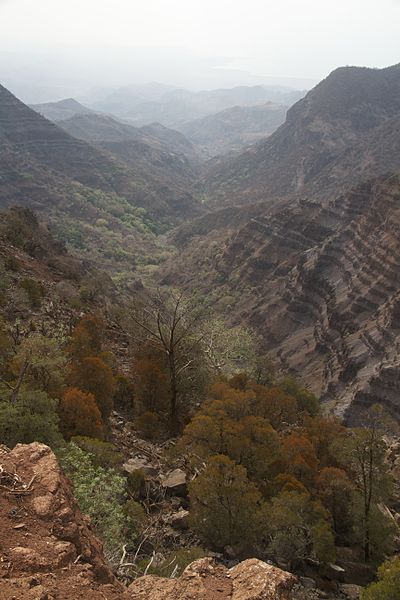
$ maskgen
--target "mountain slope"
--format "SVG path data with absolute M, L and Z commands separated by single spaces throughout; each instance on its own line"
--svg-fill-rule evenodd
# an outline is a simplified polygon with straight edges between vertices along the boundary
M 317 195 L 321 197 L 327 193 L 326 184 L 334 191 L 342 182 L 341 170 L 349 172 L 348 155 L 352 153 L 355 159 L 352 169 L 352 184 L 362 176 L 369 173 L 368 159 L 370 146 L 379 146 L 374 135 L 380 136 L 380 128 L 385 126 L 389 120 L 400 115 L 400 64 L 382 70 L 353 67 L 338 68 L 288 111 L 286 121 L 270 138 L 235 158 L 212 165 L 207 176 L 209 195 L 214 197 L 216 202 L 253 202 L 258 199 L 267 199 L 270 195 L 283 196 L 290 194 Z M 388 171 L 385 159 L 380 156 L 378 147 L 374 159 L 374 175 Z M 331 171 L 333 166 L 339 174 L 335 176 Z M 396 165 L 400 166 L 398 156 Z
M 270 135 L 284 122 L 287 109 L 286 106 L 270 103 L 246 107 L 238 106 L 183 124 L 180 129 L 192 142 L 205 148 L 209 156 L 214 156 L 238 151 L 251 144 Z
M 93 111 L 72 98 L 68 98 L 68 99 L 52 102 L 30 105 L 31 108 L 46 118 L 52 121 L 58 121 L 63 119 L 67 119 L 76 115 L 87 114 L 93 113 Z
M 205 217 L 178 230 L 175 241 L 183 258 L 163 270 L 163 282 L 177 281 L 188 289 L 199 287 L 213 299 L 217 308 L 230 316 L 235 323 L 247 323 L 263 336 L 265 347 L 283 372 L 291 372 L 317 393 L 336 414 L 344 415 L 348 422 L 357 423 L 364 408 L 380 401 L 396 418 L 400 418 L 399 386 L 400 374 L 400 281 L 399 276 L 400 174 L 364 183 L 350 192 L 326 203 L 304 201 L 282 208 L 278 202 L 267 209 L 264 203 L 243 208 L 231 208 L 221 211 L 221 219 L 215 218 L 216 227 L 199 238 L 202 222 L 211 217 Z
M 99 189 L 106 193 L 114 193 L 124 198 L 131 206 L 144 208 L 151 217 L 165 227 L 201 212 L 201 206 L 189 190 L 188 181 L 174 181 L 172 168 L 168 173 L 169 179 L 160 178 L 160 174 L 148 170 L 134 171 L 129 168 L 119 159 L 103 149 L 99 149 L 83 141 L 72 137 L 62 129 L 27 107 L 4 88 L 0 86 L 0 139 L 15 152 L 24 154 L 24 160 L 30 162 L 35 161 L 44 170 L 51 170 L 52 174 L 48 173 L 49 177 L 61 176 L 95 189 Z M 194 179 L 191 173 L 190 182 Z

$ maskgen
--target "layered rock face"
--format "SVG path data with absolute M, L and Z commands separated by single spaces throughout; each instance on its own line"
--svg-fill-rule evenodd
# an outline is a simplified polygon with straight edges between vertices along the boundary
M 362 184 L 351 191 L 328 202 L 307 200 L 295 202 L 288 206 L 258 204 L 241 210 L 232 208 L 220 211 L 226 218 L 207 234 L 199 253 L 197 236 L 202 229 L 203 218 L 192 228 L 192 238 L 187 226 L 179 231 L 174 240 L 184 248 L 185 260 L 164 271 L 164 280 L 168 282 L 175 278 L 188 287 L 202 286 L 207 290 L 219 288 L 231 302 L 229 314 L 233 323 L 248 323 L 262 336 L 266 350 L 271 353 L 282 373 L 291 373 L 321 396 L 333 411 L 353 424 L 357 424 L 362 416 L 362 409 L 376 402 L 382 403 L 396 418 L 400 418 L 400 356 L 400 281 L 399 277 L 400 177 L 393 175 Z M 198 271 L 205 275 L 199 280 Z
M 254 559 L 246 561 L 229 570 L 206 558 L 192 563 L 178 579 L 166 579 L 150 576 L 138 579 L 128 589 L 116 581 L 104 558 L 102 546 L 92 531 L 89 520 L 82 515 L 74 500 L 68 480 L 62 473 L 53 452 L 44 444 L 35 443 L 27 445 L 18 445 L 11 451 L 4 447 L 0 447 L 0 599 L 6 600 L 111 600 L 288 600 L 292 598 L 291 591 L 297 580 L 293 575 Z

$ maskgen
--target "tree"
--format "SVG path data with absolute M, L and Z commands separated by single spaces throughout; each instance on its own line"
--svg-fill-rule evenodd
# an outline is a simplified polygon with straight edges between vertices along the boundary
M 378 582 L 373 583 L 361 592 L 361 600 L 398 600 L 400 597 L 400 556 L 386 561 L 378 568 Z
M 283 449 L 285 460 L 286 472 L 293 475 L 307 487 L 308 489 L 313 486 L 314 480 L 317 473 L 318 461 L 312 444 L 308 438 L 297 433 L 292 433 L 283 439 Z
M 165 360 L 165 355 L 156 352 L 154 348 L 149 347 L 142 352 L 134 363 L 134 384 L 135 400 L 137 403 L 137 407 L 142 413 L 146 411 L 160 413 L 168 411 L 169 389 L 168 367 Z
M 113 408 L 114 377 L 111 368 L 100 358 L 96 356 L 84 357 L 80 362 L 71 364 L 69 379 L 72 386 L 89 393 L 93 394 L 102 416 L 104 420 L 108 419 Z
M 218 389 L 224 395 L 224 399 L 208 401 L 202 407 L 185 429 L 181 444 L 190 451 L 196 462 L 199 457 L 205 459 L 215 454 L 223 454 L 246 468 L 249 476 L 257 481 L 267 484 L 275 475 L 274 467 L 281 456 L 279 436 L 266 419 L 251 414 L 251 405 L 246 407 L 246 399 L 250 402 L 253 396 L 225 386 L 214 386 L 214 394 Z
M 19 443 L 30 443 L 34 441 L 38 441 L 54 447 L 60 444 L 62 440 L 58 427 L 57 401 L 49 397 L 44 391 L 32 390 L 22 384 L 16 400 L 11 402 L 12 392 L 7 387 L 1 386 L 0 391 L 0 443 L 12 447 Z
M 218 319 L 207 319 L 202 326 L 203 337 L 202 342 L 203 349 L 209 368 L 217 374 L 222 374 L 229 375 L 235 373 L 236 371 L 246 369 L 250 370 L 255 368 L 256 364 L 256 345 L 254 341 L 254 337 L 249 330 L 243 327 L 239 326 L 228 328 L 225 321 Z
M 321 467 L 337 466 L 338 464 L 335 447 L 339 440 L 344 437 L 346 430 L 344 426 L 340 424 L 337 419 L 330 417 L 324 417 L 318 416 L 314 417 L 306 416 L 304 420 L 304 433 L 312 443 Z
M 325 467 L 319 473 L 316 483 L 319 497 L 324 505 L 330 512 L 332 516 L 334 529 L 337 534 L 348 532 L 351 525 L 350 510 L 352 491 L 352 485 L 345 471 L 334 467 Z
M 100 318 L 94 315 L 85 315 L 79 322 L 74 329 L 71 336 L 69 344 L 67 349 L 73 361 L 78 361 L 90 356 L 94 356 L 98 355 L 102 352 L 102 348 L 104 333 L 104 325 Z
M 49 338 L 38 333 L 33 333 L 21 342 L 12 361 L 12 371 L 20 378 L 23 373 L 23 381 L 28 382 L 35 388 L 44 391 L 53 397 L 59 396 L 62 392 L 64 380 L 64 373 L 66 362 L 66 358 L 59 345 L 57 340 Z
M 370 560 L 373 543 L 372 536 L 374 516 L 378 515 L 375 509 L 378 503 L 386 499 L 390 490 L 391 480 L 385 460 L 386 446 L 382 438 L 382 433 L 380 428 L 382 411 L 379 406 L 373 406 L 366 416 L 365 427 L 353 430 L 346 438 L 335 444 L 337 454 L 344 468 L 349 471 L 358 496 L 355 500 L 355 511 L 361 519 L 359 523 L 361 541 L 364 551 L 364 557 L 366 561 Z
M 287 377 L 280 383 L 280 387 L 287 393 L 292 396 L 296 399 L 300 410 L 305 412 L 314 417 L 319 411 L 319 403 L 317 397 L 310 391 L 306 389 L 301 387 L 292 377 Z
M 103 425 L 100 411 L 97 405 L 93 394 L 84 392 L 76 388 L 66 390 L 60 405 L 60 421 L 62 433 L 67 440 L 74 436 L 86 436 L 94 438 L 102 439 L 104 435 Z
M 256 395 L 257 403 L 256 408 L 257 414 L 267 419 L 275 429 L 280 430 L 297 422 L 299 415 L 299 408 L 296 399 L 280 388 L 274 387 L 269 389 L 261 385 L 253 385 L 252 388 Z
M 184 381 L 188 374 L 196 368 L 196 358 L 200 349 L 199 345 L 204 335 L 200 331 L 200 326 L 203 315 L 199 309 L 192 301 L 185 299 L 182 293 L 178 294 L 172 293 L 168 296 L 158 293 L 141 312 L 141 314 L 132 314 L 132 321 L 139 326 L 144 334 L 146 343 L 151 345 L 165 356 L 168 370 L 169 408 L 169 416 L 170 426 L 173 431 L 177 430 L 178 418 L 178 404 L 183 395 Z
M 260 535 L 261 511 L 261 495 L 256 486 L 248 480 L 245 468 L 236 464 L 226 456 L 218 455 L 210 458 L 208 466 L 189 486 L 189 493 L 191 504 L 191 521 L 193 528 L 207 543 L 220 550 L 228 545 L 240 549 L 256 543 Z
M 265 517 L 267 537 L 269 541 L 267 550 L 277 557 L 289 561 L 291 568 L 306 558 L 312 557 L 324 562 L 335 561 L 335 555 L 334 538 L 329 523 L 329 515 L 320 502 L 312 500 L 308 493 L 303 493 L 295 491 L 285 491 L 274 497 L 265 508 Z

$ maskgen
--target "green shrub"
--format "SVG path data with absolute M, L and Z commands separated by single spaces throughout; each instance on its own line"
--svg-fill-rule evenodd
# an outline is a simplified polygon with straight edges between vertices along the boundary
M 107 469 L 95 465 L 95 461 L 93 455 L 82 450 L 76 443 L 72 442 L 59 452 L 60 461 L 63 468 L 72 481 L 74 493 L 82 512 L 90 516 L 94 527 L 99 535 L 104 541 L 106 552 L 109 558 L 113 556 L 124 542 L 125 517 L 122 503 L 125 497 L 125 479 L 113 469 Z
M 105 441 L 84 436 L 75 436 L 70 440 L 73 442 L 86 452 L 92 454 L 92 461 L 95 466 L 99 466 L 109 468 L 119 467 L 123 461 L 123 457 L 113 444 Z
M 138 469 L 128 474 L 127 481 L 128 479 L 128 490 L 135 499 L 139 499 L 143 495 L 145 488 L 145 473 L 140 469 Z
M 400 597 L 400 556 L 386 561 L 378 568 L 378 582 L 370 584 L 361 594 L 361 600 L 398 600 Z
M 58 402 L 48 396 L 45 392 L 37 390 L 31 390 L 23 385 L 15 402 L 11 402 L 11 391 L 1 385 L 0 390 L 0 443 L 12 447 L 19 443 L 29 443 L 36 441 L 55 447 L 62 443 L 62 438 L 58 428 L 58 415 L 57 410 Z

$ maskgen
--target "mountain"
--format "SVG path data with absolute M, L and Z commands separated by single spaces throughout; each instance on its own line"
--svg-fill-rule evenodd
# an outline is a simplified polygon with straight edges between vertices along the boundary
M 57 121 L 70 118 L 76 115 L 85 114 L 89 114 L 93 112 L 92 110 L 87 108 L 74 99 L 72 97 L 61 101 L 38 104 L 31 104 L 30 107 L 31 108 L 46 118 L 52 121 Z
M 129 167 L 117 156 L 103 149 L 71 136 L 61 128 L 26 106 L 1 85 L 0 90 L 0 141 L 3 145 L 2 160 L 8 163 L 0 191 L 0 203 L 3 204 L 21 196 L 21 190 L 34 186 L 45 187 L 51 197 L 60 186 L 53 181 L 63 179 L 63 184 L 79 183 L 88 188 L 112 195 L 109 206 L 119 203 L 132 207 L 133 212 L 139 207 L 145 210 L 149 221 L 153 220 L 154 226 L 166 228 L 186 218 L 201 213 L 201 207 L 193 192 L 193 174 L 188 166 L 187 178 L 182 174 L 181 159 L 171 158 L 170 153 L 165 152 L 160 158 L 156 169 L 152 169 L 150 163 L 136 168 Z M 180 167 L 175 179 L 173 173 L 175 163 Z M 19 174 L 19 178 L 10 175 L 10 169 Z M 7 186 L 12 185 L 12 194 Z
M 289 109 L 285 123 L 269 138 L 233 159 L 219 161 L 211 165 L 206 178 L 208 193 L 217 202 L 252 202 L 274 196 L 283 196 L 296 194 L 326 196 L 329 189 L 336 193 L 346 178 L 352 186 L 366 176 L 379 175 L 400 164 L 397 153 L 390 160 L 390 165 L 385 161 L 390 154 L 389 140 L 383 144 L 388 154 L 382 155 L 382 140 L 390 136 L 393 125 L 389 120 L 398 118 L 400 113 L 400 64 L 384 69 L 373 69 L 354 67 L 339 68 L 309 92 L 307 96 Z
M 238 151 L 270 135 L 284 122 L 287 110 L 285 106 L 269 102 L 265 104 L 250 106 L 238 106 L 183 124 L 180 129 L 190 141 L 203 148 L 211 157 Z
M 90 143 L 103 145 L 130 142 L 141 142 L 154 150 L 171 156 L 173 152 L 179 156 L 180 161 L 188 158 L 194 167 L 202 159 L 202 155 L 182 133 L 165 127 L 158 123 L 154 123 L 138 128 L 108 115 L 94 114 L 78 115 L 56 123 L 74 137 L 84 140 Z M 116 154 L 121 154 L 121 158 L 124 158 L 124 154 L 117 151 Z M 191 175 L 193 180 L 193 172 Z
M 270 138 L 237 157 L 225 161 L 225 169 L 214 182 L 221 207 L 180 227 L 170 236 L 178 254 L 160 271 L 160 281 L 202 291 L 219 311 L 236 324 L 247 324 L 260 334 L 265 348 L 276 363 L 279 372 L 290 372 L 321 397 L 327 410 L 344 417 L 349 424 L 358 424 L 365 409 L 376 402 L 382 403 L 397 421 L 400 417 L 399 387 L 400 365 L 398 358 L 400 343 L 399 217 L 400 179 L 400 67 L 379 70 L 348 68 L 337 70 L 288 112 L 288 119 Z
M 182 124 L 235 106 L 250 106 L 272 102 L 285 105 L 291 105 L 303 96 L 305 92 L 272 86 L 239 86 L 234 88 L 210 90 L 195 92 L 183 89 L 169 89 L 152 96 L 142 94 L 146 97 L 140 100 L 140 92 L 137 87 L 133 89 L 125 88 L 104 97 L 100 101 L 91 103 L 90 108 L 99 111 L 110 113 L 129 121 L 138 126 L 159 122 L 164 126 L 179 129 Z

